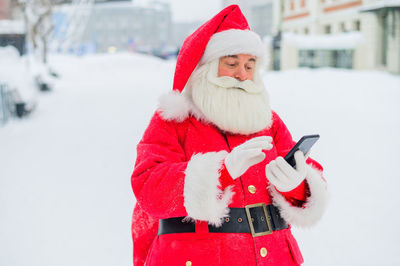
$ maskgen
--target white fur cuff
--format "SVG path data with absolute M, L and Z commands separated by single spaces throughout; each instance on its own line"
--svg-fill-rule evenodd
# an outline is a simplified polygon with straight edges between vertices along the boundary
M 301 207 L 292 206 L 276 189 L 271 183 L 268 188 L 272 196 L 273 204 L 277 206 L 280 210 L 281 216 L 289 223 L 301 227 L 308 227 L 314 225 L 322 216 L 326 208 L 327 203 L 328 199 L 328 194 L 326 184 L 324 180 L 322 179 L 321 172 L 307 165 L 307 171 L 306 180 L 309 186 L 310 192 L 311 195 L 307 198 L 305 204 Z
M 221 167 L 223 160 L 227 154 L 226 150 L 219 152 L 211 152 L 203 154 L 194 154 L 188 163 L 185 173 L 186 174 L 184 188 L 184 205 L 188 214 L 189 218 L 197 220 L 206 221 L 213 225 L 218 226 L 222 224 L 224 218 L 229 215 L 229 210 L 228 206 L 232 200 L 233 193 L 229 187 L 222 191 L 217 187 L 220 185 L 219 179 L 220 175 L 219 170 Z

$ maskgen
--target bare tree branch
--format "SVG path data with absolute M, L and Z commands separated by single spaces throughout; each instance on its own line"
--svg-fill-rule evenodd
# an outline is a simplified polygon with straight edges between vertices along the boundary
M 47 60 L 48 46 L 49 38 L 54 28 L 53 22 L 51 17 L 53 12 L 54 6 L 69 2 L 71 2 L 67 0 L 16 0 L 12 1 L 14 9 L 18 9 L 23 15 L 26 27 L 28 38 L 32 45 L 34 50 L 42 53 L 42 62 L 46 64 Z

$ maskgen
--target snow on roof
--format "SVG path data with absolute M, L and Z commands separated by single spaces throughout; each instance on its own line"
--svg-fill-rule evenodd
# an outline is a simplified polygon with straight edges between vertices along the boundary
M 376 3 L 371 4 L 363 6 L 360 10 L 362 12 L 370 11 L 374 11 L 385 8 L 389 8 L 400 7 L 400 0 L 384 0 Z
M 332 35 L 305 35 L 289 33 L 283 33 L 283 41 L 286 43 L 292 44 L 296 46 L 300 49 L 316 49 L 327 50 L 350 49 L 354 49 L 359 44 L 364 42 L 364 36 L 359 32 L 349 32 Z
M 25 26 L 24 21 L 20 20 L 0 20 L 0 34 L 23 34 L 27 31 L 25 31 Z

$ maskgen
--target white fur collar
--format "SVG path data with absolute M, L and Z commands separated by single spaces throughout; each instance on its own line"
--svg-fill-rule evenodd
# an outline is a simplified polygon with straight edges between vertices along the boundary
M 197 108 L 189 97 L 185 93 L 181 93 L 177 91 L 173 90 L 173 91 L 167 94 L 162 95 L 159 99 L 158 109 L 160 112 L 162 118 L 167 121 L 183 122 L 186 119 L 191 115 L 195 116 L 199 120 L 203 120 L 201 121 L 208 122 L 204 116 L 201 111 Z

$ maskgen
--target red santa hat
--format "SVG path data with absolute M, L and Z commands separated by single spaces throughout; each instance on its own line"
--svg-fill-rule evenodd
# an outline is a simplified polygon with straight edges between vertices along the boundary
M 265 48 L 259 36 L 250 30 L 248 23 L 241 11 L 238 5 L 230 5 L 224 9 L 186 38 L 180 50 L 177 60 L 175 71 L 173 86 L 174 90 L 181 92 L 185 86 L 189 78 L 196 66 L 206 63 L 223 56 L 239 54 L 250 54 L 256 56 L 258 61 L 265 62 Z

